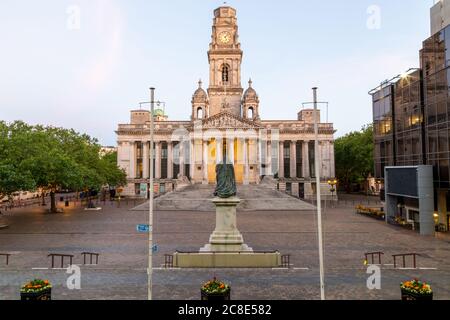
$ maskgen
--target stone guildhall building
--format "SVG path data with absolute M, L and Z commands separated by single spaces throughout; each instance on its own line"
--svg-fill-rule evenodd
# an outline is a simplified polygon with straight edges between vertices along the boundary
M 209 85 L 205 91 L 200 80 L 191 100 L 191 119 L 184 121 L 171 121 L 162 109 L 155 110 L 155 192 L 164 192 L 172 190 L 181 184 L 215 184 L 215 165 L 225 158 L 235 166 L 237 184 L 259 184 L 265 176 L 275 178 L 270 180 L 280 189 L 301 198 L 312 198 L 316 190 L 314 160 L 314 110 L 304 109 L 299 111 L 296 120 L 262 120 L 260 116 L 260 99 L 250 79 L 245 91 L 241 82 L 241 68 L 243 53 L 239 39 L 236 10 L 226 5 L 214 11 L 212 38 L 208 51 L 209 73 Z M 118 149 L 118 164 L 127 172 L 128 184 L 124 189 L 124 195 L 135 196 L 140 194 L 141 185 L 148 183 L 150 162 L 150 110 L 132 110 L 130 124 L 119 124 L 117 131 Z M 317 115 L 319 120 L 319 150 L 322 194 L 330 195 L 330 188 L 325 181 L 335 177 L 334 148 L 334 129 L 332 123 L 320 123 L 320 110 Z

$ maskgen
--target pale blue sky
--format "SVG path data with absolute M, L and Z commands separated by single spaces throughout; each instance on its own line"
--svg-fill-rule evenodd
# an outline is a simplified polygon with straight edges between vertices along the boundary
M 0 0 L 0 119 L 8 121 L 19 119 L 29 122 L 71 127 L 96 137 L 105 145 L 115 145 L 117 124 L 129 122 L 129 111 L 137 107 L 139 102 L 148 100 L 148 87 L 157 87 L 157 99 L 167 102 L 166 111 L 173 120 L 189 120 L 191 109 L 190 100 L 200 78 L 208 82 L 207 50 L 210 41 L 213 10 L 224 2 L 212 0 L 125 0 L 26 0 Z M 244 57 L 242 67 L 243 85 L 251 76 L 261 101 L 260 110 L 263 119 L 295 119 L 302 102 L 311 100 L 313 86 L 319 86 L 319 100 L 330 101 L 329 120 L 335 123 L 338 137 L 371 121 L 371 100 L 367 92 L 382 81 L 419 65 L 419 51 L 423 40 L 429 36 L 429 10 L 434 0 L 324 0 L 320 1 L 292 0 L 231 0 L 227 2 L 237 9 L 240 36 Z M 367 27 L 368 7 L 377 4 L 381 9 L 381 29 L 372 30 Z M 81 30 L 69 30 L 67 8 L 76 4 L 81 10 Z

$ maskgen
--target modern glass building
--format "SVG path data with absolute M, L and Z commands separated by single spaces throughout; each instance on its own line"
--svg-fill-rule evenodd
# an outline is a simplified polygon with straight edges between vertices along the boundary
M 450 26 L 448 26 L 423 42 L 423 48 L 420 53 L 421 61 L 421 66 L 423 70 L 424 96 L 424 120 L 425 134 L 427 138 L 426 145 L 426 158 L 427 164 L 433 165 L 434 173 L 435 187 L 441 189 L 450 189 L 449 164 L 450 155 L 449 150 L 449 133 L 450 99 L 449 95 L 450 81 L 450 72 L 449 68 L 450 58 Z
M 424 41 L 420 56 L 421 69 L 410 69 L 405 73 L 385 82 L 370 92 L 373 100 L 374 154 L 375 178 L 385 180 L 385 168 L 394 166 L 399 167 L 429 165 L 433 166 L 433 174 L 435 221 L 438 230 L 445 231 L 450 230 L 450 111 L 450 26 L 447 26 Z M 399 208 L 400 216 L 409 218 L 408 209 L 419 214 L 417 201 L 406 200 L 400 203 Z M 412 218 L 411 223 L 417 222 Z
M 424 151 L 425 146 L 423 121 L 422 76 L 421 70 L 417 69 L 410 69 L 405 73 L 385 82 L 370 92 L 372 96 L 373 104 L 374 146 L 375 178 L 380 179 L 384 179 L 384 169 L 388 166 L 407 166 L 420 165 L 425 163 Z

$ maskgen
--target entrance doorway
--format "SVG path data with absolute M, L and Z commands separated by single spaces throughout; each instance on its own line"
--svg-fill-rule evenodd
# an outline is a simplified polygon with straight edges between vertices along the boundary
M 298 195 L 300 199 L 304 199 L 305 197 L 305 188 L 303 183 L 300 183 L 299 186 L 299 195 Z
M 208 143 L 207 151 L 208 157 L 208 181 L 211 185 L 216 183 L 216 176 L 215 169 L 217 161 L 217 157 L 220 156 L 228 161 L 232 160 L 234 167 L 235 171 L 236 183 L 243 184 L 244 178 L 244 143 L 239 139 L 234 139 L 234 143 L 232 144 L 226 139 L 222 139 L 220 144 L 217 143 L 217 140 L 213 139 Z M 231 144 L 233 146 L 233 150 L 230 149 Z M 221 146 L 221 150 L 217 148 Z M 217 153 L 221 151 L 218 156 Z

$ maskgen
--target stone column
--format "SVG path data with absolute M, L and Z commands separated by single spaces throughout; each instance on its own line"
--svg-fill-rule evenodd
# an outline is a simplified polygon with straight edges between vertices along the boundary
M 228 157 L 227 162 L 230 161 L 234 166 L 235 161 L 234 146 L 234 139 L 229 139 L 228 142 L 228 149 L 227 147 Z
M 284 178 L 284 141 L 280 141 L 279 144 L 279 172 L 278 174 L 279 178 Z
M 129 143 L 130 160 L 129 165 L 129 178 L 131 179 L 135 179 L 136 177 L 136 165 L 137 161 L 136 154 L 136 146 L 134 141 L 130 142 Z
M 247 139 L 243 139 L 243 148 L 244 166 L 244 185 L 248 185 L 249 183 L 249 163 L 248 150 L 248 146 Z
M 146 140 L 142 142 L 143 146 L 143 178 L 148 179 L 150 175 L 149 174 L 149 144 Z
M 162 144 L 159 140 L 159 142 L 156 142 L 155 161 L 155 179 L 161 179 L 161 152 Z
M 180 172 L 181 177 L 185 176 L 184 158 L 184 141 L 180 141 L 179 144 L 179 168 L 180 166 L 179 174 Z
M 272 163 L 272 144 L 270 140 L 268 141 L 267 142 L 267 146 L 266 155 L 267 153 L 266 160 L 266 174 L 270 176 L 274 175 L 273 174 Z
M 297 176 L 297 164 L 296 145 L 297 141 L 291 141 L 290 146 L 290 174 L 291 178 L 296 178 Z
M 196 161 L 195 156 L 195 145 L 194 140 L 191 139 L 190 141 L 190 145 L 189 160 L 190 176 L 192 180 L 194 179 L 195 165 Z
M 334 146 L 334 142 L 332 141 L 329 142 L 330 146 L 330 176 L 334 178 L 335 176 L 336 178 L 335 167 L 335 157 Z
M 216 139 L 216 164 L 220 164 L 221 163 L 223 159 L 222 154 L 222 141 L 220 139 Z
M 303 141 L 302 150 L 302 156 L 303 164 L 302 168 L 303 172 L 303 178 L 307 179 L 311 178 L 310 170 L 309 157 L 309 141 Z
M 168 179 L 173 179 L 173 143 L 172 141 L 168 141 L 168 167 L 167 171 L 168 175 Z
M 203 141 L 203 178 L 204 182 L 208 183 L 208 141 Z
M 256 165 L 257 171 L 256 176 L 258 184 L 259 183 L 262 170 L 262 155 L 261 140 L 257 138 L 256 141 L 257 156 L 256 161 Z
M 214 82 L 215 67 L 214 60 L 211 61 L 210 75 L 209 80 L 210 78 L 210 86 L 212 86 Z

